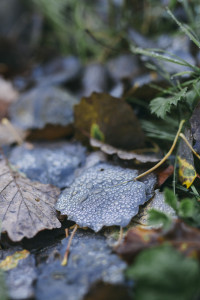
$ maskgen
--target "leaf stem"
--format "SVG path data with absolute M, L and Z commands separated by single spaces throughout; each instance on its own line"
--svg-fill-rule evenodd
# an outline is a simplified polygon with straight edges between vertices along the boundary
M 153 167 L 145 172 L 134 178 L 134 180 L 137 180 L 147 175 L 155 170 L 164 163 L 171 154 L 173 151 L 175 147 L 180 134 L 184 123 L 185 121 L 186 120 L 182 120 L 180 123 L 179 128 L 176 135 L 173 143 L 170 149 L 167 154 L 163 157 L 164 158 Z
M 200 159 L 200 155 L 196 152 L 190 144 L 187 139 L 183 133 L 180 133 L 179 135 L 184 141 L 190 149 L 198 159 Z

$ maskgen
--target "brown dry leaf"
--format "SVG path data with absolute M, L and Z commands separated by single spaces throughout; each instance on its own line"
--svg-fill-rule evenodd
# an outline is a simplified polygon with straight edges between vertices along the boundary
M 48 229 L 59 228 L 61 225 L 56 216 L 56 212 L 54 206 L 57 197 L 59 193 L 59 189 L 50 185 L 42 184 L 38 182 L 33 182 L 14 171 L 10 170 L 12 169 L 4 159 L 0 163 L 0 210 L 1 232 L 7 232 L 12 241 L 20 241 L 23 237 L 31 238 L 41 230 Z
M 139 122 L 132 109 L 131 106 L 121 99 L 113 97 L 108 94 L 104 93 L 93 93 L 90 97 L 86 98 L 82 98 L 81 103 L 75 106 L 75 119 L 76 137 L 86 143 L 88 140 L 87 136 L 89 136 L 91 131 L 92 126 L 95 124 L 99 129 L 105 138 L 105 142 L 115 147 L 124 149 L 129 150 L 137 148 L 144 146 L 144 140 L 145 138 Z
M 124 242 L 120 246 L 116 248 L 116 252 L 121 256 L 128 262 L 132 262 L 136 255 L 141 251 L 148 248 L 162 244 L 167 242 L 181 252 L 186 256 L 194 257 L 198 257 L 200 260 L 200 230 L 196 228 L 191 227 L 187 225 L 182 221 L 176 220 L 172 228 L 166 232 L 163 232 L 162 229 L 145 229 L 139 226 L 130 229 L 127 234 Z
M 103 152 L 109 155 L 117 154 L 118 157 L 123 160 L 130 160 L 135 159 L 140 162 L 145 163 L 152 162 L 156 162 L 160 160 L 161 159 L 154 154 L 139 154 L 136 152 L 130 151 L 126 151 L 119 149 L 116 148 L 110 145 L 104 143 L 100 141 L 93 138 L 91 138 L 90 141 L 90 145 L 93 147 L 100 148 L 102 152 Z

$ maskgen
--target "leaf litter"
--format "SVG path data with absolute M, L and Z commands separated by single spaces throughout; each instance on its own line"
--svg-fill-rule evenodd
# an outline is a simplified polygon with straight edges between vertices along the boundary
M 19 241 L 25 237 L 30 238 L 37 234 L 40 230 L 48 229 L 59 228 L 61 225 L 56 216 L 56 212 L 54 206 L 57 197 L 59 193 L 59 189 L 50 185 L 45 185 L 41 183 L 32 181 L 18 173 L 10 167 L 5 159 L 0 161 L 0 179 L 1 177 L 0 186 L 0 208 L 1 232 L 7 232 L 12 241 Z

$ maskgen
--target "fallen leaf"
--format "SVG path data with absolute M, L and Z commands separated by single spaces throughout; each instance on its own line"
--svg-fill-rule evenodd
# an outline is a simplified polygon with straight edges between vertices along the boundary
M 157 172 L 158 174 L 158 187 L 159 187 L 164 184 L 165 181 L 172 175 L 174 171 L 174 167 L 173 165 L 169 165 L 168 167 L 163 170 Z
M 75 106 L 75 119 L 76 137 L 86 143 L 88 139 L 86 135 L 90 135 L 92 125 L 97 124 L 100 130 L 103 134 L 105 138 L 105 142 L 113 146 L 128 150 L 142 147 L 144 144 L 144 134 L 139 123 L 139 122 L 132 109 L 124 100 L 112 97 L 109 94 L 93 93 L 90 97 L 86 98 L 82 98 L 81 103 Z
M 156 162 L 160 160 L 161 159 L 154 154 L 140 154 L 135 151 L 125 151 L 121 149 L 118 149 L 110 145 L 104 143 L 96 139 L 92 138 L 91 137 L 90 142 L 91 146 L 96 148 L 100 148 L 102 152 L 107 153 L 105 154 L 112 155 L 117 154 L 117 156 L 121 159 L 126 160 L 130 160 L 135 159 L 140 162 L 144 163 L 151 162 Z
M 23 237 L 31 238 L 38 232 L 44 229 L 49 229 L 58 228 L 61 226 L 56 216 L 56 213 L 54 208 L 54 204 L 59 193 L 58 189 L 52 186 L 42 184 L 37 182 L 33 182 L 12 170 L 11 172 L 11 168 L 4 159 L 0 163 L 0 208 L 1 232 L 7 232 L 12 241 L 20 241 Z
M 17 126 L 23 129 L 43 129 L 47 125 L 54 125 L 71 126 L 74 120 L 73 109 L 74 105 L 78 103 L 78 100 L 69 93 L 60 88 L 54 87 L 39 86 L 29 91 L 22 94 L 16 103 L 13 103 L 10 107 L 9 112 L 11 120 Z
M 3 271 L 7 271 L 16 267 L 17 267 L 19 260 L 24 259 L 28 256 L 30 252 L 26 250 L 21 250 L 23 251 L 17 251 L 12 255 L 8 256 L 3 260 L 0 262 L 0 269 L 5 270 Z
M 97 232 L 104 226 L 118 225 L 124 227 L 129 224 L 130 220 L 138 213 L 139 205 L 143 204 L 151 198 L 153 189 L 156 182 L 155 176 L 150 176 L 148 181 L 144 183 L 132 180 L 137 176 L 138 172 L 136 170 L 126 169 L 108 164 L 104 163 L 100 163 L 100 164 L 85 170 L 74 182 L 69 189 L 65 189 L 60 196 L 56 205 L 56 209 L 60 211 L 62 215 L 67 215 L 69 220 L 76 222 L 81 227 L 88 227 Z
M 187 225 L 183 222 L 179 220 L 176 220 L 171 228 L 165 232 L 161 229 L 145 229 L 139 226 L 129 229 L 125 238 L 125 240 L 117 249 L 116 247 L 116 252 L 121 256 L 128 262 L 132 262 L 137 254 L 144 249 L 149 248 L 153 246 L 157 246 L 166 242 L 178 250 L 186 256 L 193 257 L 200 259 L 200 230 L 196 228 Z
M 76 169 L 84 164 L 85 160 L 85 153 L 86 149 L 80 143 L 76 142 L 58 142 L 50 143 L 45 142 L 41 143 L 34 143 L 32 149 L 28 149 L 26 144 L 16 147 L 11 151 L 9 158 L 10 162 L 18 168 L 22 172 L 26 174 L 29 179 L 38 181 L 45 184 L 51 184 L 61 188 L 67 187 L 73 182 L 74 178 L 74 173 Z
M 179 172 L 179 178 L 180 182 L 188 188 L 191 186 L 197 176 L 196 171 L 194 165 L 194 160 L 192 151 L 190 149 L 186 143 L 181 139 L 179 146 L 178 154 Z M 190 129 L 186 128 L 184 134 L 189 143 L 192 145 L 193 139 Z
M 102 235 L 80 229 L 76 234 L 73 239 L 71 247 L 70 254 L 67 266 L 61 266 L 61 259 L 66 249 L 69 238 L 58 242 L 50 247 L 43 249 L 38 253 L 37 257 L 38 277 L 37 275 L 36 291 L 37 299 L 42 300 L 46 299 L 50 300 L 54 300 L 57 298 L 59 290 L 59 299 L 66 299 L 66 295 L 70 295 L 70 299 L 78 300 L 82 300 L 92 285 L 100 280 L 108 284 L 110 283 L 118 285 L 123 284 L 125 280 L 124 276 L 124 272 L 127 266 L 125 262 L 120 259 L 117 255 L 113 253 L 111 248 L 107 245 L 105 237 Z
M 192 134 L 196 142 L 193 148 L 194 148 L 196 152 L 200 154 L 200 117 L 199 119 L 200 113 L 200 101 L 195 108 L 192 115 L 190 119 L 190 122 Z

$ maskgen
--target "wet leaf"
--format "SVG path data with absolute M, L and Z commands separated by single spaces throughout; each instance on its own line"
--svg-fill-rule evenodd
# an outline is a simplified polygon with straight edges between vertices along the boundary
M 110 145 L 104 143 L 96 139 L 92 138 L 90 140 L 91 147 L 92 146 L 96 148 L 100 148 L 102 152 L 103 152 L 109 155 L 117 154 L 117 156 L 121 159 L 126 160 L 130 160 L 135 159 L 140 162 L 144 163 L 151 162 L 156 162 L 160 160 L 160 159 L 155 153 L 149 154 L 149 150 L 147 154 L 144 153 L 144 154 L 137 153 L 137 151 L 123 151 L 125 150 L 118 149 Z
M 11 169 L 3 159 L 0 163 L 0 208 L 1 232 L 7 232 L 12 241 L 19 241 L 24 237 L 31 238 L 38 232 L 44 229 L 60 228 L 60 222 L 58 221 L 54 207 L 54 204 L 59 193 L 58 189 L 50 185 L 46 185 L 36 182 L 32 182 L 28 179 L 11 170 Z
M 146 299 L 153 300 L 157 300 L 164 299 L 162 300 L 181 299 L 186 300 L 195 299 L 199 292 L 199 279 L 200 273 L 198 263 L 190 258 L 185 258 L 171 247 L 167 246 L 161 246 L 143 251 L 137 258 L 134 264 L 130 266 L 126 273 L 127 277 L 136 281 L 135 299 L 146 300 Z
M 62 215 L 67 215 L 69 220 L 75 221 L 80 227 L 88 227 L 97 232 L 104 226 L 118 225 L 124 227 L 130 222 L 131 218 L 138 213 L 139 205 L 143 204 L 151 198 L 154 185 L 156 181 L 155 176 L 150 176 L 145 183 L 132 180 L 137 176 L 138 172 L 136 170 L 126 169 L 108 164 L 103 163 L 85 170 L 74 182 L 69 189 L 65 189 L 61 195 L 56 205 L 56 209 L 60 211 Z
M 97 124 L 100 130 L 105 137 L 105 142 L 113 146 L 128 150 L 142 147 L 144 144 L 144 134 L 142 130 L 138 120 L 130 106 L 122 99 L 115 98 L 107 94 L 93 93 L 90 97 L 86 98 L 82 98 L 81 103 L 75 106 L 75 117 L 76 137 L 87 143 L 87 137 L 91 131 L 92 124 Z
M 194 146 L 195 151 L 200 154 L 200 117 L 199 119 L 200 113 L 200 101 L 195 108 L 192 115 L 190 119 L 190 122 L 192 134 L 196 142 Z
M 29 255 L 29 251 L 25 250 L 21 250 L 23 251 L 16 251 L 13 255 L 9 256 L 8 255 L 5 259 L 0 262 L 0 269 L 5 270 L 3 271 L 7 271 L 9 270 L 17 267 L 19 260 L 24 259 Z

